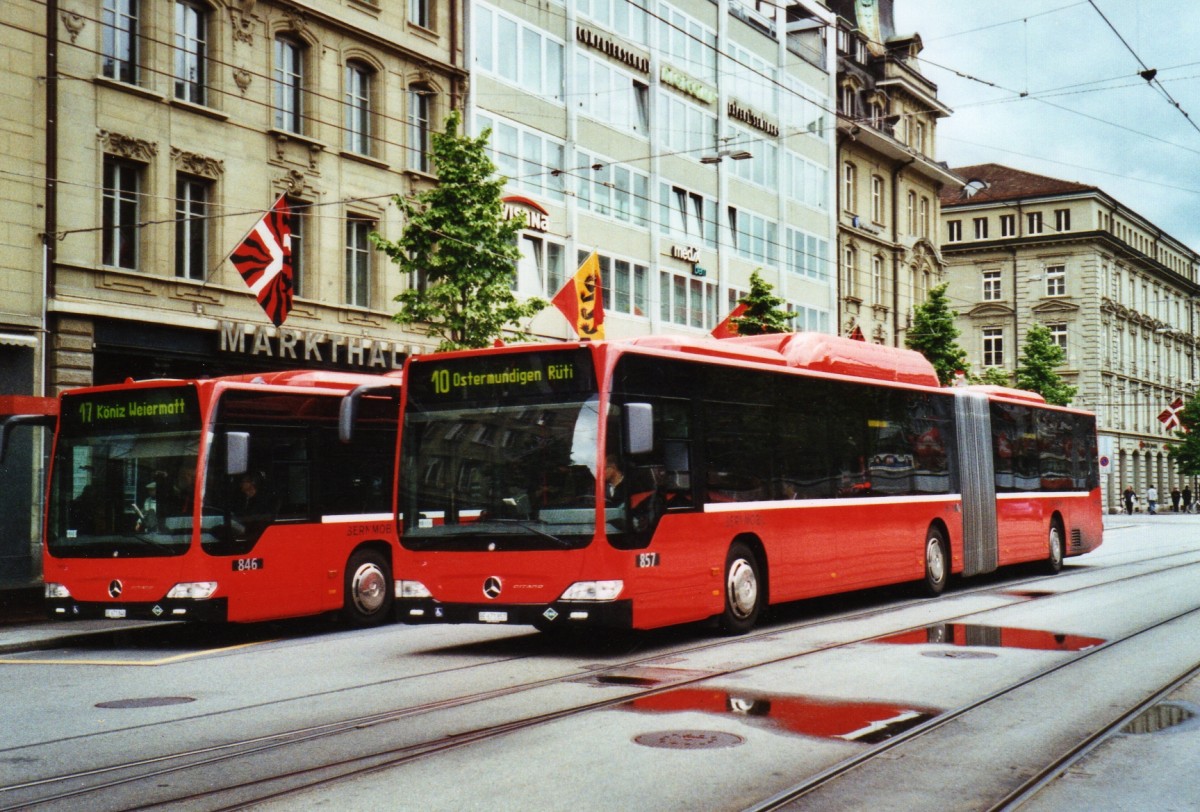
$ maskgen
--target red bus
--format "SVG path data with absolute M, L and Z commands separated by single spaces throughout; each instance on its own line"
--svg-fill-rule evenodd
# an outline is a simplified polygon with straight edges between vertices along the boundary
M 930 593 L 940 593 L 951 574 L 974 575 L 1019 562 L 1044 561 L 1051 570 L 1100 545 L 1102 528 L 1095 421 L 1087 412 L 1049 406 L 1032 393 L 1000 388 L 940 388 L 932 368 L 919 353 L 817 334 L 801 333 L 718 340 L 655 336 L 620 341 L 508 347 L 416 357 L 405 368 L 397 510 L 402 519 L 398 616 L 407 622 L 532 624 L 544 630 L 587 625 L 644 628 L 715 618 L 730 632 L 748 631 L 768 604 L 922 579 Z
M 50 466 L 43 564 L 47 610 L 55 618 L 122 618 L 242 622 L 311 615 L 339 609 L 353 625 L 371 625 L 392 617 L 395 530 L 392 511 L 400 374 L 373 375 L 310 371 L 287 371 L 199 380 L 154 380 L 78 389 L 63 393 Z M 348 444 L 339 440 L 340 409 L 348 397 L 356 404 L 357 425 Z

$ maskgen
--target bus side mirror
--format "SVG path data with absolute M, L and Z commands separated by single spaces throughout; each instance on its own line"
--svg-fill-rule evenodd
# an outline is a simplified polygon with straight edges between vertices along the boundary
M 249 442 L 250 436 L 248 432 L 228 432 L 226 436 L 226 474 L 232 476 L 244 473 L 249 469 Z
M 653 416 L 653 408 L 651 404 L 645 403 L 628 403 L 623 405 L 623 411 L 625 422 L 625 427 L 626 452 L 632 455 L 645 454 L 653 451 L 654 445 Z

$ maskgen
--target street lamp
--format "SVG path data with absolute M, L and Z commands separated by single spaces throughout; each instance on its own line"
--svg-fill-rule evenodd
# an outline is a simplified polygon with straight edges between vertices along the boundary
M 747 150 L 740 150 L 734 151 L 727 148 L 718 151 L 716 154 L 704 155 L 699 159 L 702 164 L 717 164 L 727 157 L 733 160 L 744 160 L 752 158 L 753 154 Z

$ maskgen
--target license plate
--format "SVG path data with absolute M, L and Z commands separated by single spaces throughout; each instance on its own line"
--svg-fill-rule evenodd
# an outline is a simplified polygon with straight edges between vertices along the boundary
M 124 619 L 126 616 L 126 610 L 122 608 L 121 609 L 109 608 L 111 609 L 106 609 L 104 613 L 106 618 L 113 619 Z
M 481 611 L 479 614 L 479 621 L 485 623 L 505 623 L 508 619 L 508 613 L 495 611 Z

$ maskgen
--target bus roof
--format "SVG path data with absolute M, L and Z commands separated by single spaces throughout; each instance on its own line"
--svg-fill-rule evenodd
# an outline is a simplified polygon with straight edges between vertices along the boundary
M 936 373 L 927 359 L 917 351 L 881 345 L 815 332 L 779 333 L 718 339 L 709 337 L 648 336 L 631 339 L 628 343 L 638 346 L 733 359 L 737 359 L 889 382 L 934 387 L 941 386 Z

